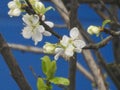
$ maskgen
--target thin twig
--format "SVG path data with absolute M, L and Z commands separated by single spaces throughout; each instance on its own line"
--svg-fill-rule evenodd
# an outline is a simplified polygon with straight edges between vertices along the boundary
M 89 44 L 82 49 L 98 49 L 102 47 L 103 47 L 108 44 L 108 42 L 114 37 L 111 36 L 109 36 L 107 37 L 100 42 L 96 44 L 91 44 L 93 43 Z

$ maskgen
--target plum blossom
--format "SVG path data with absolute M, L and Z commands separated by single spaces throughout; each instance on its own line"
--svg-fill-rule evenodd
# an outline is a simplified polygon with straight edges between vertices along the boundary
M 58 59 L 59 57 L 59 56 L 64 54 L 68 57 L 70 57 L 74 55 L 74 52 L 81 53 L 82 52 L 82 48 L 86 45 L 84 41 L 83 41 L 78 38 L 79 34 L 79 32 L 77 28 L 75 27 L 71 29 L 70 33 L 70 37 L 69 37 L 65 35 L 63 36 L 61 41 L 60 42 L 60 46 L 55 49 L 55 53 L 56 53 L 55 57 L 54 57 L 56 61 Z
M 100 36 L 99 35 L 102 30 L 100 27 L 94 26 L 92 25 L 88 27 L 87 32 L 91 35 L 96 34 L 96 36 Z
M 8 13 L 8 15 L 12 16 L 10 17 L 15 16 L 19 16 L 20 15 L 22 11 L 21 10 L 21 4 L 19 0 L 12 0 L 14 1 L 10 1 L 8 4 L 8 8 L 10 9 Z
M 23 29 L 22 32 L 22 34 L 25 39 L 29 39 L 32 38 L 32 39 L 35 43 L 36 46 L 38 43 L 38 42 L 42 41 L 43 37 L 43 35 L 47 36 L 51 36 L 51 33 L 45 30 L 44 26 L 42 25 L 40 25 L 39 18 L 39 16 L 37 15 L 31 15 L 25 14 L 27 15 L 24 15 L 22 19 L 23 19 L 23 20 L 26 25 Z M 49 24 L 47 24 L 48 26 L 52 27 L 54 27 Z

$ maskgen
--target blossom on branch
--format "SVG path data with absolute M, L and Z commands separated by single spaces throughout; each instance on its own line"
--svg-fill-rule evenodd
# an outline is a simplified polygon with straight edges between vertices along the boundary
M 37 15 L 31 15 L 25 14 L 27 15 L 24 15 L 22 19 L 23 19 L 24 23 L 26 24 L 26 28 L 25 26 L 23 30 L 22 29 L 22 34 L 24 38 L 28 39 L 32 38 L 32 39 L 35 43 L 36 46 L 38 43 L 38 42 L 42 41 L 43 37 L 43 35 L 47 36 L 51 36 L 51 33 L 45 30 L 45 27 L 42 25 L 40 25 L 39 18 L 39 16 Z M 51 26 L 51 24 L 50 24 L 45 23 L 50 27 L 54 27 L 53 26 L 54 25 L 53 23 L 52 26 Z
M 59 56 L 64 54 L 68 57 L 72 57 L 74 54 L 74 52 L 81 53 L 83 47 L 86 45 L 84 41 L 83 41 L 78 38 L 79 34 L 79 32 L 77 28 L 75 27 L 71 29 L 70 33 L 70 37 L 69 37 L 65 35 L 63 37 L 61 41 L 60 42 L 59 46 L 55 49 L 55 53 L 56 53 L 55 57 L 54 57 L 56 61 L 59 57 Z
M 56 44 L 52 44 L 47 42 L 43 47 L 44 51 L 44 52 L 49 53 L 54 53 L 55 47 L 56 49 Z
M 33 8 L 36 13 L 36 14 L 43 15 L 49 10 L 52 9 L 54 9 L 50 6 L 46 8 L 45 7 L 43 3 L 38 0 L 30 0 L 30 2 Z
M 12 0 L 14 1 L 10 1 L 8 4 L 8 8 L 10 9 L 8 13 L 8 15 L 12 16 L 10 17 L 15 16 L 19 16 L 20 15 L 22 11 L 21 8 L 21 4 L 19 0 Z
M 99 35 L 102 30 L 102 28 L 100 27 L 94 26 L 92 25 L 88 27 L 87 32 L 91 35 L 95 34 L 96 36 L 100 36 Z

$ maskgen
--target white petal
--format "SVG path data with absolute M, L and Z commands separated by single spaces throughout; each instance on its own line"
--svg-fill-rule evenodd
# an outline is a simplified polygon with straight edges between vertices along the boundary
M 66 47 L 68 45 L 69 41 L 70 38 L 68 36 L 64 35 L 62 38 L 62 40 L 60 42 L 62 45 Z
M 13 9 L 17 7 L 16 3 L 14 1 L 10 1 L 8 4 L 8 7 L 11 9 Z
M 39 21 L 39 16 L 37 15 L 31 15 L 25 14 L 22 19 L 26 24 L 31 26 L 32 25 L 36 25 Z
M 45 32 L 45 28 L 41 25 L 39 25 L 36 27 L 36 31 L 37 29 L 40 33 L 44 33 Z
M 35 33 L 37 34 L 33 34 L 32 39 L 35 43 L 35 45 L 37 45 L 39 41 L 40 42 L 41 41 L 43 37 L 41 33 Z
M 31 20 L 34 25 L 38 23 L 39 21 L 39 16 L 38 15 L 34 15 L 32 19 L 33 20 Z
M 21 14 L 21 10 L 17 8 L 16 9 L 10 10 L 8 13 L 8 15 L 13 16 L 19 16 Z
M 51 28 L 55 27 L 54 26 L 54 23 L 49 21 L 45 21 L 45 25 L 46 24 Z
M 43 35 L 47 36 L 51 36 L 52 34 L 48 31 L 44 31 Z
M 37 27 L 33 30 L 34 32 L 33 36 L 32 34 L 32 38 L 35 42 L 35 45 L 37 45 L 37 43 L 41 41 L 43 37 L 42 33 L 41 32 L 41 28 L 42 26 L 38 27 Z
M 82 51 L 82 49 L 80 48 L 75 48 L 74 51 L 78 53 L 81 53 Z
M 54 57 L 55 60 L 59 60 L 58 59 L 61 54 L 63 54 L 64 49 L 60 48 L 56 48 L 55 51 L 56 55 Z
M 65 55 L 69 56 L 69 57 L 73 56 L 74 52 L 73 51 L 74 49 L 73 45 L 69 44 L 71 45 L 67 45 L 69 46 L 65 49 Z
M 85 42 L 82 40 L 74 40 L 73 42 L 76 48 L 82 48 L 86 46 Z
M 64 50 L 63 48 L 57 48 L 55 49 L 55 53 L 56 53 L 60 52 Z
M 29 39 L 32 37 L 33 32 L 32 31 L 32 27 L 24 27 L 24 29 L 23 29 L 21 34 L 22 34 L 24 38 Z
M 79 32 L 78 28 L 74 27 L 75 28 L 72 28 L 70 32 L 70 36 L 73 40 L 77 38 L 79 36 Z
M 45 19 L 45 15 L 42 16 L 42 21 L 46 20 Z

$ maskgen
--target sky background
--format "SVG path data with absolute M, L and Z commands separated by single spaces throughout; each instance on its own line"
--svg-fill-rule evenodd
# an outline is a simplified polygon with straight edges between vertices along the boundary
M 0 32 L 8 43 L 14 43 L 18 44 L 29 45 L 34 46 L 34 42 L 30 39 L 28 40 L 23 38 L 21 34 L 21 32 L 24 26 L 23 23 L 22 19 L 22 15 L 19 17 L 9 17 L 7 13 L 8 13 L 9 9 L 8 10 L 7 3 L 11 0 L 2 0 L 0 3 Z M 14 55 L 26 78 L 30 84 L 33 90 L 37 90 L 36 85 L 36 80 L 31 72 L 29 67 L 32 66 L 35 71 L 36 74 L 37 72 L 37 75 L 44 76 L 41 70 L 41 62 L 40 58 L 45 55 L 43 54 L 37 54 L 25 52 L 18 51 L 16 50 L 12 50 L 12 52 Z M 93 9 L 91 9 L 88 5 L 82 4 L 84 5 L 80 5 L 78 12 L 78 16 L 80 21 L 84 28 L 86 30 L 89 25 L 95 25 L 100 26 L 102 23 L 102 21 L 99 16 L 95 13 Z M 0 56 L 0 90 L 19 90 L 18 86 L 12 78 L 8 67 L 1 55 Z M 77 70 L 76 79 L 76 90 L 92 90 L 91 82 L 81 73 L 78 71 Z M 68 71 L 69 65 L 68 67 L 68 62 L 63 60 L 61 57 L 57 62 L 57 69 L 56 76 L 68 77 Z M 52 21 L 56 24 L 64 24 L 63 20 L 57 11 L 58 10 L 52 11 L 54 10 L 51 10 L 46 13 L 46 19 Z M 103 48 L 102 48 L 99 50 L 103 53 L 102 54 L 108 63 L 112 62 L 114 60 L 111 46 L 111 41 L 108 45 Z M 43 41 L 38 44 L 37 47 L 41 47 L 45 44 L 43 43 L 48 41 L 52 43 L 58 42 L 57 41 L 57 39 L 53 36 L 51 37 L 44 37 Z M 64 35 L 65 34 L 69 35 L 69 31 L 64 29 L 62 29 L 54 28 L 54 30 L 58 32 L 60 35 Z M 77 54 L 79 55 L 78 60 L 78 62 L 82 64 L 84 67 L 88 68 L 81 54 Z M 107 79 L 108 81 L 110 86 L 110 90 L 116 90 L 116 89 L 113 83 L 112 84 L 109 78 Z M 101 39 L 94 36 L 92 36 L 92 37 L 95 42 L 99 42 Z M 54 88 L 53 86 L 53 90 L 62 90 L 62 89 L 55 86 Z M 48 2 L 44 2 L 46 6 L 52 5 L 52 4 Z M 103 37 L 106 37 L 108 35 L 103 35 Z M 50 57 L 53 58 L 53 57 L 54 56 Z

